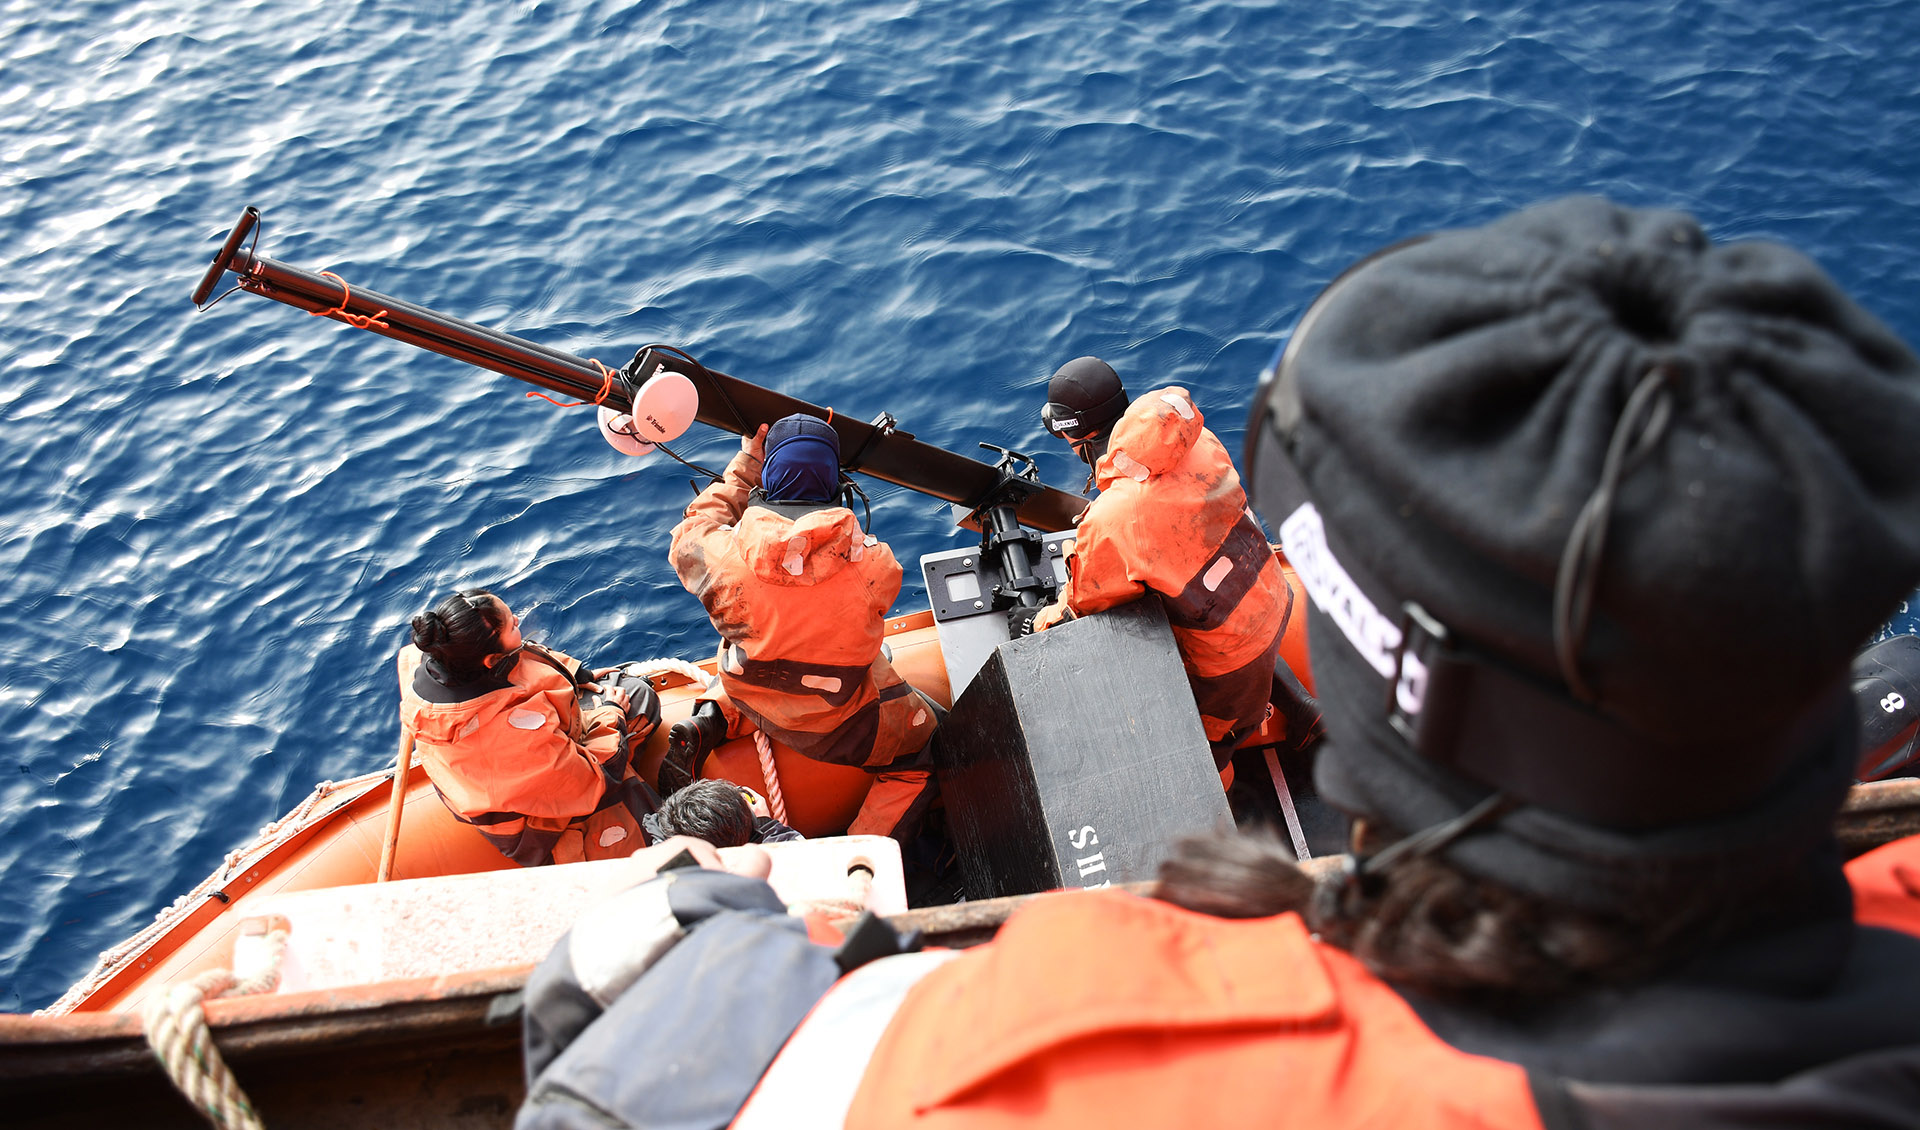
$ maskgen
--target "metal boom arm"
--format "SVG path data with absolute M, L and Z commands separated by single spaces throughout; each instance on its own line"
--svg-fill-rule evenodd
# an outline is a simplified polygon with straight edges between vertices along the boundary
M 203 305 L 226 270 L 236 273 L 240 289 L 316 314 L 326 314 L 348 324 L 555 392 L 628 412 L 632 404 L 628 385 L 593 361 L 263 256 L 241 246 L 260 220 L 258 209 L 247 207 L 192 295 L 196 307 Z M 638 357 L 632 371 L 639 381 L 666 366 L 686 373 L 701 394 L 697 421 L 740 435 L 793 412 L 828 420 L 839 434 L 842 451 L 852 453 L 848 468 L 976 511 L 991 502 L 1003 479 L 996 467 L 919 441 L 885 421 L 866 423 L 752 383 L 685 362 L 656 348 Z M 1086 504 L 1085 498 L 1044 486 L 1019 504 L 1020 522 L 1045 532 L 1066 529 Z

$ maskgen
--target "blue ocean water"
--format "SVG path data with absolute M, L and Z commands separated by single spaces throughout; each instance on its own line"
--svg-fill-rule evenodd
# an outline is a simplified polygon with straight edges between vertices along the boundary
M 664 535 L 690 492 L 671 464 L 627 462 L 598 440 L 589 414 L 524 399 L 522 385 L 242 294 L 196 316 L 186 295 L 243 204 L 265 210 L 264 253 L 612 364 L 656 339 L 682 345 L 715 367 L 863 417 L 888 409 L 921 438 L 966 451 L 980 439 L 1036 451 L 1051 482 L 1076 486 L 1075 464 L 1038 427 L 1036 385 L 1069 356 L 1104 355 L 1133 383 L 1185 382 L 1236 451 L 1252 376 L 1316 290 L 1348 262 L 1389 241 L 1577 191 L 1695 212 L 1717 238 L 1770 237 L 1800 245 L 1910 342 L 1920 337 L 1920 11 L 1900 1 L 1684 0 L 1661 7 L 1591 2 L 1444 5 L 1397 0 L 1271 5 L 1202 0 L 1087 0 L 404 3 L 0 0 L 0 733 L 0 1010 L 37 1008 L 312 787 L 379 767 L 394 747 L 393 656 L 407 616 L 455 584 L 495 585 L 549 643 L 604 659 L 706 653 L 710 630 L 664 563 Z M 942 505 L 883 485 L 875 494 L 875 526 L 905 558 L 956 543 Z M 703 428 L 685 452 L 718 461 L 735 441 Z M 911 568 L 902 606 L 924 601 Z

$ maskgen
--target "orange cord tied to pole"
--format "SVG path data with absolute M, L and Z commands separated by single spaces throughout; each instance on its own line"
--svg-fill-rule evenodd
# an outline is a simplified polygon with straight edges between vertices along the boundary
M 355 315 L 347 311 L 347 304 L 351 297 L 349 284 L 343 278 L 331 272 L 322 271 L 320 276 L 334 280 L 341 286 L 343 292 L 339 306 L 332 309 L 308 312 L 314 316 L 326 316 L 335 317 L 357 328 L 366 329 L 377 327 L 384 329 L 390 328 L 389 324 L 380 320 L 390 313 L 384 308 L 370 316 Z
M 529 391 L 527 397 L 537 397 L 562 408 L 568 408 L 582 406 L 590 403 L 596 406 L 601 406 L 612 389 L 616 373 L 596 359 L 588 358 L 589 363 L 603 375 L 603 383 L 592 399 L 572 402 L 563 402 L 556 400 L 539 390 Z

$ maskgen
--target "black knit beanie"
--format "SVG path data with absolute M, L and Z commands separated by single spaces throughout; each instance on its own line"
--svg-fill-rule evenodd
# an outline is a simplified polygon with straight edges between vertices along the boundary
M 1388 250 L 1339 278 L 1302 319 L 1254 405 L 1246 457 L 1256 502 L 1309 588 L 1312 666 L 1331 741 L 1315 771 L 1322 793 L 1345 810 L 1411 833 L 1446 825 L 1498 794 L 1491 821 L 1444 849 L 1455 865 L 1527 892 L 1602 909 L 1699 885 L 1754 885 L 1826 844 L 1855 762 L 1855 728 L 1846 680 L 1851 654 L 1920 579 L 1920 362 L 1799 252 L 1761 241 L 1713 246 L 1691 217 L 1576 197 Z

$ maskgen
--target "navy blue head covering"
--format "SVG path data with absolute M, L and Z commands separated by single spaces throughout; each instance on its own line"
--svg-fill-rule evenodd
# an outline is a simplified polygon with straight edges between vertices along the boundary
M 837 497 L 839 484 L 839 443 L 836 431 L 824 421 L 802 414 L 793 414 L 772 423 L 766 436 L 762 483 L 767 498 L 774 501 L 829 502 Z

